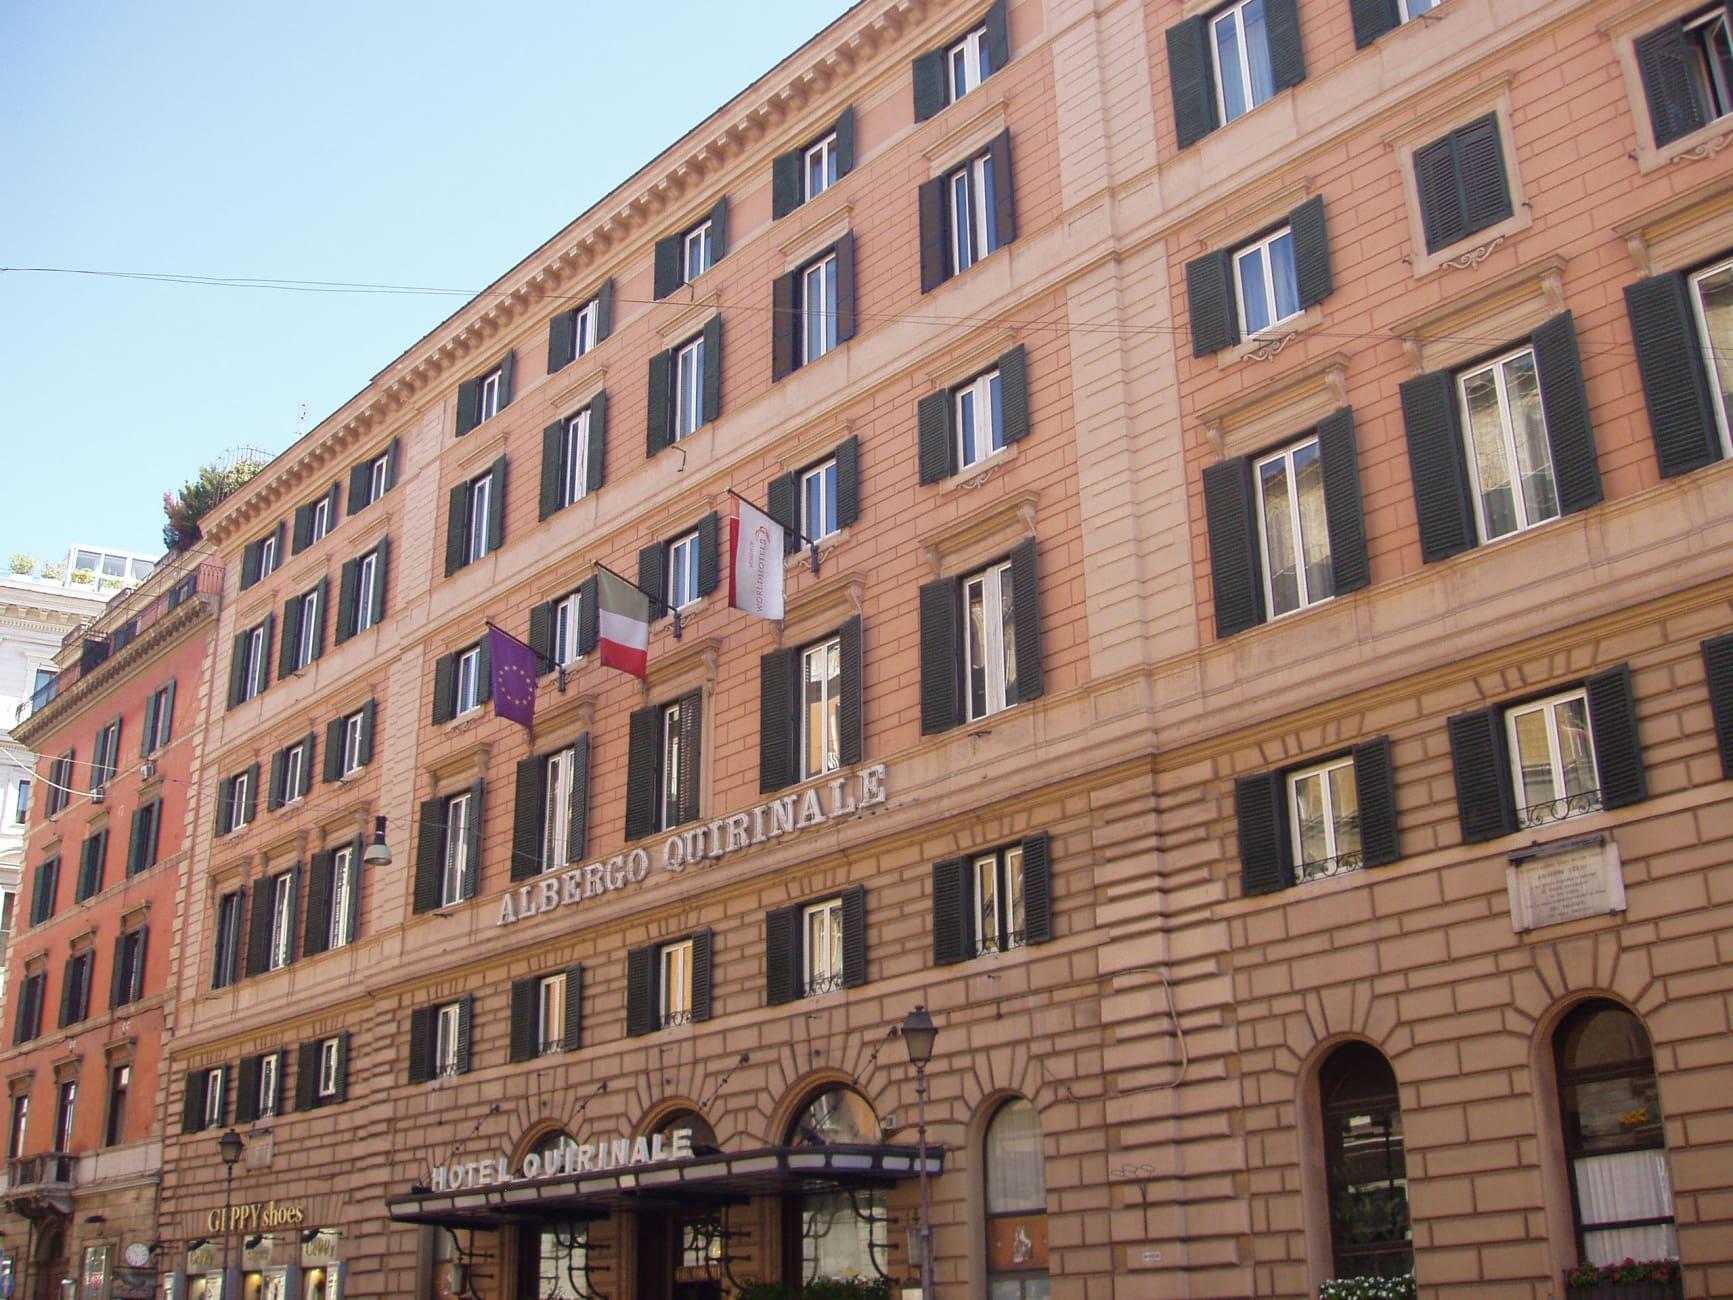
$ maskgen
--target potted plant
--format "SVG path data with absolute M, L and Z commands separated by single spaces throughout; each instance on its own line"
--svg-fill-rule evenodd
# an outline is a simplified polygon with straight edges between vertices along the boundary
M 1388 1277 L 1358 1277 L 1335 1279 L 1324 1282 L 1320 1290 L 1319 1300 L 1414 1300 L 1417 1294 L 1415 1278 L 1411 1273 Z
M 19 553 L 11 556 L 9 562 L 10 572 L 16 576 L 27 576 L 35 570 L 37 562 L 35 558 L 29 555 Z
M 1682 1278 L 1677 1260 L 1668 1259 L 1639 1261 L 1628 1257 L 1620 1263 L 1608 1265 L 1580 1264 L 1566 1275 L 1566 1287 L 1569 1300 L 1679 1300 L 1683 1295 Z

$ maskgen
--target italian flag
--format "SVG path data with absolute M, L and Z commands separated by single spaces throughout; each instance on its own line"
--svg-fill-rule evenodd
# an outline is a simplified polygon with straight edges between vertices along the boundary
M 650 598 L 642 591 L 605 569 L 598 569 L 598 646 L 602 664 L 644 679 L 647 672 L 647 650 L 649 642 Z

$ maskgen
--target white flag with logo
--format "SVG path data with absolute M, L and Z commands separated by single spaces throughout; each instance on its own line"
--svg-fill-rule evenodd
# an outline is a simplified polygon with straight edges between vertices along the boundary
M 731 530 L 730 601 L 734 608 L 765 619 L 783 620 L 785 607 L 784 569 L 785 533 L 783 526 L 749 503 L 736 498 Z

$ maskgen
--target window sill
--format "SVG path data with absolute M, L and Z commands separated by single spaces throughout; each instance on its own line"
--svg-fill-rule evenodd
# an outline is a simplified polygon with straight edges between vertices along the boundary
M 965 467 L 939 483 L 938 487 L 941 494 L 970 490 L 984 486 L 996 473 L 1010 465 L 1020 454 L 1021 442 L 1013 442 Z
M 1672 165 L 1713 159 L 1733 144 L 1733 114 L 1713 120 L 1703 127 L 1660 148 L 1638 144 L 1637 161 L 1640 175 Z M 1645 120 L 1640 126 L 1641 139 L 1653 141 L 1653 125 Z
M 1413 267 L 1415 279 L 1420 279 L 1435 272 L 1445 270 L 1476 270 L 1508 243 L 1511 238 L 1532 225 L 1532 216 L 1517 198 L 1514 216 L 1434 252 L 1423 252 L 1423 235 L 1417 241 Z M 1422 228 L 1416 224 L 1415 230 L 1418 235 Z
M 442 725 L 444 732 L 448 734 L 459 732 L 465 729 L 482 716 L 485 710 L 483 705 L 479 704 L 470 709 L 455 715 Z
M 820 552 L 821 564 L 828 562 L 832 555 L 850 539 L 852 531 L 848 528 L 841 528 L 816 540 Z M 792 571 L 797 569 L 810 567 L 812 545 L 802 545 L 799 549 L 786 555 L 784 565 L 785 571 Z
M 1244 340 L 1239 344 L 1218 353 L 1218 368 L 1226 369 L 1242 362 L 1262 362 L 1272 360 L 1282 352 L 1297 338 L 1322 324 L 1323 314 L 1320 306 L 1314 305 L 1304 311 Z

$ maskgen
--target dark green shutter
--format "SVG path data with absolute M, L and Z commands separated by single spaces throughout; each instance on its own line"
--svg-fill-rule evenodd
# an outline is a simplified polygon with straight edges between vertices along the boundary
M 1624 292 L 1661 476 L 1671 478 L 1719 460 L 1722 452 L 1702 345 L 1684 277 L 1676 272 L 1644 279 L 1625 287 Z
M 413 895 L 413 911 L 418 914 L 437 910 L 441 901 L 441 889 L 445 852 L 444 802 L 436 798 L 421 802 L 417 832 L 417 853 Z
M 1249 896 L 1275 892 L 1293 884 L 1293 866 L 1288 832 L 1285 781 L 1280 771 L 1235 779 L 1235 804 L 1244 893 Z
M 528 644 L 537 657 L 537 670 L 538 676 L 553 670 L 556 615 L 555 602 L 546 602 L 533 607 L 530 614 L 528 636 Z
M 1643 82 L 1656 147 L 1660 148 L 1701 128 L 1710 120 L 1698 91 L 1692 56 L 1685 34 L 1683 20 L 1675 20 L 1636 39 L 1633 46 Z
M 1397 0 L 1349 0 L 1356 46 L 1363 49 L 1400 24 Z
M 335 645 L 342 645 L 353 636 L 357 619 L 358 592 L 357 587 L 359 564 L 358 559 L 350 559 L 341 565 L 340 574 L 338 612 L 334 640 Z
M 595 298 L 597 307 L 595 332 L 597 345 L 613 333 L 613 315 L 615 290 L 613 278 L 608 278 L 599 288 Z
M 995 0 L 985 15 L 985 44 L 988 55 L 990 73 L 996 73 L 1011 60 L 1008 27 L 1007 0 Z
M 651 604 L 650 615 L 653 621 L 668 613 L 667 548 L 665 543 L 653 543 L 640 549 L 637 578 L 637 586 L 650 597 Z
M 315 618 L 309 662 L 315 662 L 322 657 L 325 639 L 325 628 L 329 603 L 329 577 L 321 577 L 316 587 Z
M 1279 91 L 1298 85 L 1305 79 L 1306 71 L 1296 0 L 1264 0 L 1265 31 L 1274 87 Z
M 471 1057 L 474 995 L 466 995 L 458 1001 L 459 1009 L 455 1056 L 455 1073 L 464 1075 L 470 1071 Z
M 839 630 L 840 654 L 839 689 L 839 759 L 842 766 L 852 766 L 861 762 L 863 755 L 863 632 L 861 619 L 857 616 L 844 622 Z
M 361 766 L 366 766 L 372 759 L 377 711 L 376 701 L 370 697 L 362 707 L 361 736 L 359 750 L 359 761 Z
M 470 484 L 462 483 L 451 489 L 449 496 L 448 522 L 445 558 L 445 576 L 449 577 L 466 564 L 471 494 Z
M 838 180 L 847 175 L 855 168 L 855 113 L 852 104 L 841 113 L 833 129 L 836 136 L 836 159 Z
M 717 200 L 709 215 L 712 248 L 711 263 L 713 265 L 723 259 L 729 251 L 729 198 L 725 195 Z
M 842 971 L 843 986 L 850 988 L 865 986 L 868 980 L 866 889 L 862 886 L 852 886 L 843 890 L 841 897 L 843 956 Z
M 371 503 L 369 494 L 371 481 L 371 462 L 364 461 L 351 467 L 349 479 L 349 512 L 351 517 Z
M 586 655 L 596 650 L 599 627 L 599 580 L 595 575 L 580 583 L 577 637 L 577 654 Z
M 652 945 L 629 950 L 627 964 L 627 1034 L 632 1037 L 643 1036 L 654 1032 L 658 1027 L 658 1012 L 656 992 L 657 972 L 657 949 Z
M 582 1044 L 582 1009 L 583 969 L 581 964 L 574 964 L 566 970 L 566 982 L 562 1047 L 565 1052 L 579 1051 Z
M 1561 514 L 1571 514 L 1601 502 L 1603 495 L 1588 400 L 1572 315 L 1568 311 L 1548 321 L 1534 331 L 1531 340 Z
M 1001 409 L 1003 438 L 1007 445 L 1023 440 L 1028 434 L 1030 426 L 1026 353 L 1025 347 L 1021 343 L 999 358 L 997 365 L 1001 381 Z
M 286 789 L 286 750 L 276 750 L 271 757 L 270 782 L 267 803 L 267 811 L 274 812 L 281 808 L 288 797 Z
M 703 352 L 702 418 L 706 423 L 719 419 L 721 412 L 722 337 L 722 319 L 719 314 L 711 317 L 706 323 L 702 330 Z
M 646 458 L 652 458 L 671 443 L 673 424 L 673 351 L 662 351 L 651 356 L 649 361 L 646 440 Z
M 516 793 L 514 809 L 510 878 L 515 881 L 532 879 L 541 873 L 545 825 L 545 794 L 547 763 L 545 758 L 532 756 L 519 762 L 516 768 Z
M 384 485 L 382 491 L 387 492 L 395 486 L 398 480 L 399 473 L 401 438 L 393 438 L 386 453 L 387 465 Z
M 788 1004 L 798 999 L 803 993 L 801 974 L 801 924 L 802 908 L 797 904 L 767 911 L 765 918 L 765 960 L 767 1005 L 775 1006 Z
M 350 1031 L 343 1031 L 337 1035 L 335 1090 L 329 1100 L 331 1105 L 347 1100 L 347 1068 L 349 1055 Z
M 260 763 L 252 763 L 247 770 L 246 795 L 244 805 L 245 820 L 249 825 L 256 820 L 261 771 Z
M 375 548 L 375 563 L 372 589 L 373 611 L 376 626 L 386 615 L 386 598 L 387 576 L 389 567 L 390 537 L 382 537 Z
M 246 650 L 249 633 L 243 632 L 234 638 L 231 659 L 229 681 L 228 708 L 232 709 L 240 703 L 245 681 L 246 659 Z
M 1360 479 L 1358 474 L 1355 429 L 1351 408 L 1341 408 L 1318 422 L 1317 433 L 1334 593 L 1340 595 L 1366 587 L 1370 578 Z
M 334 858 L 330 851 L 321 851 L 311 855 L 309 863 L 307 901 L 302 946 L 303 953 L 309 957 L 328 951 L 329 943 L 332 900 L 334 888 Z
M 779 648 L 761 658 L 760 722 L 760 792 L 769 793 L 795 783 L 799 778 L 798 743 L 798 700 L 797 689 L 799 650 Z
M 780 475 L 768 484 L 766 513 L 785 529 L 785 555 L 799 550 L 801 545 L 800 476 L 794 473 Z
M 778 155 L 772 162 L 772 177 L 773 220 L 779 220 L 797 208 L 803 200 L 804 183 L 802 161 L 804 148 L 797 148 Z
M 953 402 L 950 390 L 942 390 L 919 399 L 917 410 L 919 480 L 922 485 L 941 481 L 955 472 L 956 451 L 953 424 Z
M 193 1070 L 186 1073 L 184 1086 L 182 1133 L 195 1133 L 201 1131 L 203 1124 L 204 1099 L 209 1075 L 209 1070 Z M 22 1025 L 23 1019 L 22 1012 L 19 1019 Z
M 605 390 L 597 393 L 590 403 L 587 435 L 585 492 L 599 491 L 605 482 L 606 437 L 608 398 Z
M 1289 219 L 1300 308 L 1306 309 L 1322 301 L 1333 291 L 1333 277 L 1323 197 L 1318 194 L 1290 212 Z
M 654 254 L 654 282 L 653 295 L 656 300 L 666 298 L 682 285 L 682 235 L 676 234 L 657 241 Z
M 719 580 L 720 556 L 720 520 L 717 512 L 711 512 L 700 518 L 698 530 L 698 568 L 697 572 L 698 592 L 699 597 L 708 595 L 716 590 Z
M 481 851 L 483 840 L 485 782 L 478 780 L 470 788 L 470 808 L 467 832 L 468 854 L 467 871 L 461 883 L 461 897 L 466 900 L 476 897 L 482 861 Z
M 1599 776 L 1602 807 L 1608 809 L 1630 806 L 1647 798 L 1647 787 L 1631 675 L 1629 665 L 1621 665 L 1590 677 L 1585 684 L 1590 724 Z
M 1513 209 L 1496 115 L 1490 114 L 1454 131 L 1461 175 L 1469 232 L 1481 231 L 1512 216 Z
M 258 1118 L 258 1094 L 262 1059 L 259 1055 L 240 1059 L 237 1074 L 237 1094 L 235 1110 L 236 1124 L 249 1124 Z
M 488 547 L 490 553 L 498 550 L 502 547 L 505 535 L 505 523 L 507 499 L 507 458 L 503 455 L 495 460 L 491 469 L 488 511 L 488 526 L 489 530 Z
M 510 405 L 514 398 L 515 350 L 506 353 L 497 367 L 499 376 L 497 409 L 502 411 Z
M 961 637 L 959 604 L 956 583 L 951 580 L 940 580 L 921 586 L 920 593 L 921 730 L 923 735 L 940 733 L 957 725 L 961 718 Z
M 1238 343 L 1240 337 L 1238 315 L 1233 287 L 1232 252 L 1224 249 L 1213 252 L 1186 264 L 1187 299 L 1194 356 L 1201 357 L 1214 354 Z
M 437 725 L 451 720 L 454 716 L 455 698 L 456 655 L 448 654 L 436 660 L 432 710 L 432 723 Z
M 948 223 L 946 216 L 946 178 L 941 176 L 922 183 L 918 190 L 918 225 L 922 294 L 934 290 L 949 277 Z
M 1015 642 L 1016 695 L 1009 703 L 1022 703 L 1038 698 L 1044 693 L 1044 664 L 1036 540 L 1031 538 L 1017 545 L 1010 554 L 1010 574 Z
M 542 455 L 540 467 L 539 518 L 544 521 L 564 506 L 563 491 L 566 473 L 565 448 L 568 420 L 562 418 L 544 427 L 542 438 Z
M 652 707 L 635 711 L 630 715 L 625 830 L 626 840 L 635 840 L 653 833 L 657 828 L 657 790 L 660 708 Z
M 572 782 L 568 806 L 567 862 L 579 862 L 587 852 L 588 792 L 591 743 L 590 733 L 585 732 L 576 739 L 572 748 Z
M 576 309 L 559 312 L 550 320 L 547 362 L 547 373 L 552 376 L 575 359 L 575 323 Z
M 433 1056 L 435 1045 L 435 1025 L 436 1007 L 421 1007 L 413 1010 L 410 1019 L 408 1078 L 410 1083 L 428 1082 L 433 1076 L 434 1070 Z
M 247 930 L 247 947 L 243 969 L 247 976 L 256 976 L 266 972 L 269 956 L 272 901 L 275 886 L 271 877 L 261 878 L 253 892 Z
M 836 334 L 839 345 L 852 339 L 857 332 L 855 237 L 850 230 L 840 238 L 835 247 L 837 266 Z
M 1352 757 L 1359 819 L 1362 865 L 1368 868 L 1384 866 L 1397 861 L 1400 855 L 1394 773 L 1390 742 L 1386 736 L 1353 746 Z
M 926 51 L 914 59 L 911 71 L 915 122 L 923 122 L 933 117 L 945 107 L 948 100 L 944 49 Z
M 455 420 L 455 436 L 462 437 L 475 428 L 479 420 L 480 388 L 480 378 L 473 378 L 460 383 L 457 390 Z
M 1464 208 L 1453 136 L 1447 136 L 1415 151 L 1412 160 L 1427 252 L 1433 252 L 1457 242 L 1470 233 Z
M 851 436 L 838 445 L 836 452 L 836 524 L 839 529 L 851 527 L 859 518 L 859 437 Z M 797 507 L 795 513 L 797 520 L 799 512 Z
M 1211 55 L 1207 22 L 1204 16 L 1195 16 L 1170 28 L 1165 33 L 1178 147 L 1184 149 L 1215 129 L 1219 123 L 1211 71 Z
M 1022 840 L 1022 879 L 1024 910 L 1023 939 L 1029 945 L 1049 942 L 1052 937 L 1052 913 L 1050 851 L 1050 837 L 1045 831 Z
M 1205 467 L 1202 476 L 1217 638 L 1226 638 L 1264 622 L 1264 595 L 1260 569 L 1255 499 L 1249 462 L 1243 456 Z
M 1723 778 L 1733 778 L 1733 635 L 1725 635 L 1702 642 L 1707 691 L 1710 700 Z
M 707 928 L 698 931 L 692 935 L 692 1021 L 696 1023 L 708 1021 L 712 1015 L 713 932 Z
M 303 610 L 302 597 L 294 596 L 285 603 L 281 640 L 279 651 L 279 678 L 286 678 L 293 674 L 300 665 L 296 662 L 302 623 Z
M 680 731 L 679 806 L 679 823 L 683 824 L 698 818 L 700 814 L 700 784 L 702 768 L 702 691 L 698 690 L 681 698 L 679 720 Z
M 310 504 L 304 504 L 296 509 L 293 518 L 293 531 L 292 554 L 299 554 L 311 544 L 312 517 L 314 507 Z
M 989 252 L 1015 241 L 1017 234 L 1014 176 L 1010 131 L 1006 130 L 993 138 L 988 147 L 993 169 L 996 244 Z
M 345 719 L 339 716 L 327 724 L 325 731 L 325 741 L 322 772 L 322 780 L 328 783 L 336 781 L 340 778 L 345 736 Z
M 521 1062 L 533 1059 L 537 1056 L 539 981 L 535 976 L 513 981 L 510 988 L 509 1057 L 511 1062 Z
M 1477 538 L 1460 430 L 1454 378 L 1446 372 L 1431 372 L 1403 382 L 1400 390 L 1423 560 L 1434 563 L 1476 546 Z
M 239 585 L 239 590 L 244 592 L 259 581 L 259 571 L 261 564 L 262 541 L 253 541 L 244 545 Z
M 969 862 L 964 859 L 948 859 L 933 865 L 933 907 L 932 928 L 934 965 L 948 965 L 965 961 L 973 956 L 972 909 L 969 900 Z
M 1457 715 L 1447 721 L 1461 836 L 1463 843 L 1485 842 L 1515 832 L 1517 824 L 1502 708 L 1493 708 Z
M 771 341 L 772 345 L 772 382 L 778 382 L 798 367 L 797 342 L 801 314 L 797 300 L 800 271 L 795 270 L 778 277 L 772 283 Z

